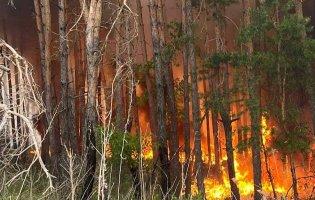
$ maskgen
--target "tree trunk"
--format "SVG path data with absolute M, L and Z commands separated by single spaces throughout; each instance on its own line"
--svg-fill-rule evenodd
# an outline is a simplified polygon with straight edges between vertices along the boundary
M 215 165 L 215 169 L 219 178 L 219 180 L 222 180 L 220 162 L 220 149 L 219 140 L 218 123 L 218 116 L 217 112 L 213 111 L 212 112 L 212 119 L 213 133 L 214 147 Z
M 165 81 L 166 87 L 166 99 L 168 107 L 168 111 L 170 115 L 170 124 L 171 122 L 170 129 L 169 145 L 170 155 L 170 169 L 172 172 L 171 177 L 171 181 L 172 189 L 174 189 L 177 196 L 179 195 L 180 189 L 180 185 L 181 177 L 180 179 L 181 171 L 181 166 L 179 162 L 179 141 L 177 127 L 177 110 L 176 105 L 174 85 L 173 74 L 172 69 L 170 63 L 172 58 L 165 51 L 165 46 L 164 25 L 163 4 L 162 0 L 157 0 L 157 16 L 158 20 L 161 24 L 160 25 L 160 29 L 159 33 L 160 37 L 160 41 L 162 57 L 161 56 L 162 61 L 162 65 L 167 69 L 163 71 L 163 76 Z M 172 191 L 169 192 L 173 193 Z
M 247 82 L 248 86 L 248 91 L 250 104 L 248 106 L 250 114 L 251 121 L 252 143 L 252 162 L 253 166 L 254 186 L 254 200 L 258 200 L 262 199 L 262 195 L 260 191 L 262 190 L 262 185 L 261 178 L 262 174 L 261 165 L 261 157 L 260 153 L 261 149 L 261 143 L 260 120 L 260 109 L 257 77 L 253 68 L 250 64 L 247 67 L 248 74 L 248 78 Z M 245 27 L 249 26 L 251 22 L 250 19 L 250 12 L 251 6 L 249 0 L 243 0 L 244 14 L 244 23 Z M 253 42 L 251 41 L 246 44 L 248 54 L 251 55 L 253 54 Z
M 73 104 L 74 104 L 73 94 L 73 90 L 70 89 L 69 75 L 70 69 L 68 65 L 68 55 L 69 55 L 66 28 L 66 0 L 59 0 L 59 39 L 60 45 L 59 49 L 60 57 L 61 79 L 61 102 L 60 125 L 60 132 L 63 139 L 63 143 L 65 144 L 67 148 L 73 150 L 71 151 L 77 152 L 76 147 L 76 136 L 74 132 L 75 128 L 75 112 Z
M 193 126 L 194 134 L 195 138 L 194 142 L 195 152 L 195 169 L 197 181 L 198 192 L 203 196 L 205 195 L 204 181 L 203 166 L 202 155 L 201 144 L 200 121 L 200 106 L 199 102 L 198 83 L 198 71 L 196 63 L 195 50 L 194 43 L 192 38 L 194 37 L 192 28 L 193 24 L 192 4 L 191 0 L 187 0 L 184 11 L 187 19 L 187 25 L 186 34 L 189 39 L 188 44 L 188 67 L 190 68 L 191 82 L 191 90 L 192 104 Z
M 292 180 L 293 195 L 293 199 L 295 200 L 299 200 L 298 188 L 298 184 L 296 175 L 296 171 L 295 166 L 294 159 L 292 154 L 291 153 L 289 158 L 290 162 L 290 168 Z
M 148 69 L 145 73 L 145 78 L 146 86 L 148 94 L 149 111 L 150 123 L 151 134 L 153 155 L 153 160 L 155 161 L 157 156 L 156 155 L 156 127 L 155 112 L 156 111 L 155 104 L 155 99 L 151 80 L 150 76 L 150 72 Z M 139 37 L 140 48 L 142 53 L 142 64 L 144 65 L 146 64 L 148 60 L 147 56 L 147 52 L 145 36 L 143 21 L 142 11 L 141 0 L 136 0 L 137 6 L 138 21 Z
M 87 75 L 87 98 L 84 123 L 83 134 L 85 141 L 86 165 L 86 169 L 82 195 L 82 199 L 90 199 L 92 194 L 94 178 L 94 174 L 96 169 L 96 151 L 95 147 L 96 143 L 95 138 L 96 125 L 97 121 L 96 99 L 97 87 L 97 83 L 99 71 L 100 52 L 99 45 L 99 32 L 101 23 L 102 13 L 102 0 L 91 0 L 89 6 L 83 4 L 83 9 L 85 10 L 86 32 Z
M 189 46 L 186 44 L 183 51 L 183 83 L 184 107 L 183 111 L 184 117 L 183 121 L 184 141 L 185 160 L 184 165 L 184 170 L 185 188 L 185 195 L 188 199 L 191 193 L 191 165 L 190 161 L 191 157 L 190 136 L 190 117 L 189 115 L 190 111 L 189 107 L 190 97 L 189 92 L 190 94 L 189 87 L 189 68 L 188 64 Z M 183 32 L 186 33 L 187 31 L 186 0 L 182 0 L 182 18 Z
M 236 183 L 235 169 L 234 164 L 234 155 L 233 151 L 234 151 L 233 145 L 232 134 L 232 127 L 230 117 L 227 111 L 224 111 L 221 113 L 221 117 L 222 119 L 225 132 L 226 145 L 227 157 L 228 170 L 229 180 L 231 188 L 231 199 L 234 200 L 238 200 L 240 199 L 240 195 L 239 190 Z
M 49 139 L 49 141 L 44 141 L 44 145 L 47 145 L 50 150 L 51 164 L 53 173 L 58 170 L 57 163 L 58 165 L 58 143 L 57 138 L 53 131 L 54 130 L 53 115 L 52 92 L 51 65 L 50 67 L 51 59 L 50 45 L 51 41 L 51 21 L 50 8 L 50 4 L 49 0 L 34 0 L 34 4 L 36 15 L 36 21 L 38 32 L 40 50 L 42 75 L 44 87 L 44 102 L 46 110 L 45 114 L 46 116 L 45 127 L 47 135 L 48 136 L 44 137 Z
M 217 172 L 218 178 L 220 182 L 223 182 L 221 169 L 220 162 L 221 154 L 221 150 L 219 138 L 218 121 L 218 111 L 214 110 L 212 112 L 213 136 L 214 138 L 215 158 L 215 168 Z M 220 25 L 218 21 L 217 22 L 216 20 L 214 29 L 215 33 L 216 45 L 216 52 L 222 52 L 224 43 L 223 43 L 221 35 L 221 30 Z M 219 88 L 218 89 L 219 77 L 219 69 L 214 69 L 214 77 L 212 81 L 212 92 L 218 92 Z M 216 5 L 216 12 L 220 12 L 219 8 Z
M 123 36 L 124 34 L 121 16 L 117 19 L 115 32 L 116 52 L 116 70 L 115 91 L 115 109 L 116 113 L 115 118 L 116 128 L 119 132 L 123 133 L 125 129 L 126 118 L 125 113 L 125 107 L 123 95 L 123 82 L 124 84 L 123 76 L 124 70 L 122 67 L 124 62 L 123 59 L 123 54 L 120 50 L 125 48 L 123 46 L 126 41 L 123 41 Z M 123 13 L 122 11 L 122 15 L 123 17 Z
M 209 113 L 209 109 L 207 108 L 203 109 L 205 110 L 206 129 L 207 141 L 208 160 L 209 167 L 210 165 L 211 167 L 211 161 L 212 157 L 211 152 L 211 137 L 210 128 Z M 206 81 L 204 77 L 203 79 L 204 95 L 205 95 L 204 100 L 204 102 L 207 102 L 208 101 L 207 92 L 208 94 L 207 88 Z
M 156 109 L 157 126 L 158 148 L 158 154 L 160 162 L 161 176 L 161 185 L 163 194 L 168 200 L 168 192 L 170 184 L 169 177 L 170 177 L 169 164 L 168 154 L 167 139 L 166 131 L 165 114 L 165 100 L 164 93 L 163 74 L 163 70 L 166 70 L 163 68 L 162 53 L 161 39 L 160 37 L 159 30 L 161 30 L 161 23 L 158 18 L 158 6 L 155 0 L 149 0 L 150 8 L 151 30 L 153 47 L 155 67 L 155 72 L 156 90 L 157 96 Z
M 270 167 L 269 163 L 269 159 L 267 153 L 267 151 L 264 144 L 261 146 L 263 146 L 263 150 L 265 161 L 265 165 L 268 176 L 268 178 L 272 188 L 274 199 L 277 199 L 277 194 L 275 190 L 275 186 L 274 181 Z

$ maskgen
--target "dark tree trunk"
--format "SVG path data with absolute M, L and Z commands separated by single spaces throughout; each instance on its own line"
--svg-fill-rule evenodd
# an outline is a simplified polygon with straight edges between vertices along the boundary
M 292 153 L 289 158 L 290 162 L 290 168 L 292 180 L 293 195 L 293 199 L 295 200 L 299 200 L 298 185 L 296 173 L 296 169 L 294 159 Z
M 213 133 L 214 147 L 215 165 L 215 169 L 220 180 L 221 180 L 221 175 L 220 158 L 220 149 L 219 140 L 218 123 L 218 116 L 217 112 L 213 111 L 212 112 L 212 119 Z
M 176 194 L 178 196 L 180 192 L 180 185 L 181 177 L 180 179 L 181 171 L 181 166 L 179 162 L 179 142 L 177 124 L 177 111 L 175 95 L 173 75 L 172 69 L 170 64 L 172 56 L 166 51 L 165 47 L 164 24 L 165 19 L 163 13 L 163 0 L 157 0 L 158 11 L 157 14 L 158 21 L 160 22 L 160 29 L 159 33 L 160 37 L 161 53 L 162 64 L 165 68 L 163 75 L 165 81 L 166 89 L 166 95 L 165 99 L 167 102 L 168 108 L 168 112 L 170 116 L 170 135 L 169 139 L 170 169 L 173 172 L 170 174 L 172 189 Z M 173 191 L 169 192 L 173 193 Z
M 239 190 L 236 183 L 235 169 L 234 164 L 234 156 L 233 152 L 234 150 L 233 146 L 232 133 L 232 124 L 231 126 L 232 121 L 230 119 L 230 115 L 229 117 L 228 111 L 224 111 L 221 113 L 221 117 L 222 119 L 225 132 L 226 146 L 227 158 L 228 170 L 229 180 L 231 188 L 231 199 L 234 200 L 238 200 L 240 199 L 240 195 Z
M 58 146 L 59 142 L 57 141 L 58 139 L 54 133 L 53 112 L 52 94 L 53 92 L 52 88 L 51 65 L 51 53 L 50 49 L 51 39 L 51 23 L 50 4 L 49 0 L 34 0 L 34 3 L 36 15 L 36 21 L 38 32 L 39 42 L 40 48 L 42 76 L 44 88 L 44 102 L 46 110 L 45 115 L 46 115 L 45 128 L 48 136 L 44 137 L 49 139 L 49 141 L 43 143 L 49 146 L 52 171 L 53 174 L 58 174 L 58 152 L 59 154 Z
M 195 140 L 194 139 L 195 155 L 195 169 L 197 182 L 198 192 L 203 196 L 205 195 L 204 180 L 203 165 L 202 156 L 201 143 L 200 120 L 200 106 L 199 102 L 198 83 L 198 71 L 196 63 L 195 50 L 193 39 L 194 35 L 193 34 L 193 28 L 192 30 L 193 23 L 192 4 L 191 0 L 185 0 L 185 7 L 184 11 L 186 16 L 187 21 L 186 34 L 189 39 L 188 44 L 188 67 L 190 68 L 191 82 L 191 91 L 192 105 L 193 125 Z
M 211 161 L 212 157 L 211 152 L 211 137 L 210 128 L 209 113 L 209 109 L 207 108 L 203 109 L 205 110 L 206 129 L 207 141 L 208 160 L 209 167 L 211 165 Z M 204 101 L 205 102 L 209 101 L 208 100 L 208 96 L 207 98 L 208 95 L 207 86 L 205 78 L 203 78 L 204 96 L 205 94 Z
M 266 170 L 268 175 L 268 178 L 272 188 L 274 199 L 277 199 L 277 194 L 275 190 L 275 186 L 274 181 L 270 167 L 269 163 L 269 159 L 267 153 L 267 151 L 263 143 L 263 150 L 265 161 Z
M 116 128 L 119 132 L 123 133 L 125 129 L 126 118 L 125 113 L 125 107 L 123 91 L 124 91 L 123 86 L 124 80 L 123 78 L 124 70 L 122 67 L 124 63 L 124 61 L 123 57 L 125 56 L 122 51 L 123 50 L 125 41 L 123 39 L 124 34 L 123 27 L 123 21 L 121 16 L 118 20 L 117 18 L 115 33 L 116 51 L 116 75 L 114 96 L 115 104 L 115 120 Z M 122 17 L 124 14 L 124 12 L 122 12 Z
M 59 0 L 59 39 L 60 45 L 59 49 L 60 57 L 61 79 L 61 102 L 60 125 L 60 133 L 63 140 L 62 142 L 66 145 L 67 148 L 72 150 L 72 151 L 76 152 L 76 139 L 74 131 L 75 129 L 75 111 L 73 106 L 74 102 L 73 97 L 73 90 L 70 89 L 69 74 L 70 69 L 68 65 L 68 54 L 69 56 L 68 47 L 68 39 L 66 31 L 67 27 L 66 26 L 66 0 Z
M 163 74 L 163 70 L 165 70 L 163 66 L 162 55 L 162 51 L 161 40 L 159 32 L 161 29 L 161 23 L 158 17 L 158 12 L 162 12 L 158 9 L 158 5 L 155 0 L 149 0 L 150 8 L 151 30 L 153 47 L 155 67 L 155 71 L 156 91 L 157 95 L 156 108 L 157 127 L 158 149 L 158 156 L 160 161 L 161 177 L 161 185 L 163 194 L 168 200 L 168 192 L 170 184 L 169 177 L 170 177 L 169 164 L 168 154 L 167 139 L 166 131 L 165 112 L 165 100 L 164 93 Z
M 191 165 L 190 161 L 191 157 L 190 136 L 190 117 L 189 115 L 190 111 L 189 107 L 190 97 L 189 92 L 190 94 L 189 85 L 189 68 L 188 64 L 189 46 L 186 44 L 183 51 L 183 73 L 184 71 L 183 78 L 183 86 L 184 103 L 184 107 L 183 111 L 184 117 L 183 121 L 184 141 L 185 160 L 184 165 L 184 170 L 185 188 L 185 195 L 188 199 L 191 193 Z M 187 31 L 187 26 L 186 5 L 186 1 L 184 0 L 182 2 L 182 18 L 183 32 L 186 33 Z
M 150 125 L 152 141 L 153 159 L 155 161 L 157 156 L 156 155 L 156 144 L 155 146 L 156 140 L 156 126 L 155 111 L 156 111 L 155 104 L 155 99 L 149 70 L 148 69 L 145 73 L 145 77 L 146 87 L 148 94 L 149 109 Z M 138 19 L 139 37 L 139 41 L 142 54 L 142 64 L 144 65 L 146 64 L 148 60 L 147 55 L 147 50 L 145 36 L 143 21 L 142 11 L 141 0 L 136 0 L 137 8 Z

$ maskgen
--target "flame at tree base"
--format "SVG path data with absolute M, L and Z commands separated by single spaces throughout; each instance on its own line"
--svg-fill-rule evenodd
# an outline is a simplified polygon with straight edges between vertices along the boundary
M 286 199 L 292 196 L 292 182 L 289 164 L 280 153 L 270 147 L 272 140 L 271 130 L 268 127 L 267 119 L 263 116 L 261 120 L 262 134 L 262 141 L 265 147 L 270 149 L 267 157 L 271 175 L 273 179 L 276 194 L 277 192 L 277 199 L 285 198 Z M 229 177 L 227 171 L 227 158 L 224 151 L 221 159 L 220 160 L 220 167 L 221 177 L 219 181 L 217 171 L 213 172 L 212 168 L 214 163 L 209 162 L 209 156 L 205 154 L 206 150 L 203 150 L 203 158 L 204 166 L 207 177 L 205 177 L 204 181 L 206 197 L 208 200 L 217 199 L 215 200 L 223 199 L 227 199 L 231 197 L 231 193 Z M 244 152 L 238 152 L 234 151 L 234 164 L 236 177 L 234 181 L 237 185 L 242 199 L 253 199 L 254 190 L 251 154 L 247 150 Z M 301 164 L 296 167 L 300 196 L 301 199 L 308 199 L 315 191 L 315 173 L 314 169 L 310 169 L 306 170 L 306 167 Z M 266 161 L 263 152 L 261 157 L 262 161 L 262 191 L 260 191 L 264 197 L 273 199 L 273 189 L 267 175 L 265 163 Z M 146 160 L 150 160 L 153 158 L 152 145 L 150 138 L 148 139 L 149 135 L 145 136 L 147 140 L 142 156 Z M 193 180 L 192 187 L 192 195 L 198 195 L 198 189 L 196 184 L 196 180 Z M 184 152 L 180 152 L 180 162 L 183 164 L 185 160 L 185 156 Z M 304 162 L 304 158 L 297 157 L 297 161 Z M 210 160 L 215 161 L 213 153 Z M 193 165 L 193 160 L 191 160 L 191 164 Z M 204 143 L 203 146 L 207 146 Z M 314 193 L 312 197 L 315 197 Z

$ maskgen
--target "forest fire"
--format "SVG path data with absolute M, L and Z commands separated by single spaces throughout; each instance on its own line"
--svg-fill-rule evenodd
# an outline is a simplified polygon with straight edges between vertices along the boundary
M 221 159 L 220 160 L 220 168 L 222 172 L 220 180 L 211 172 L 209 164 L 209 156 L 204 153 L 202 157 L 207 169 L 207 176 L 204 181 L 206 197 L 208 200 L 225 199 L 230 197 L 230 184 L 226 166 L 227 158 L 224 151 Z M 250 160 L 251 153 L 247 151 L 245 156 L 243 153 L 238 153 L 235 150 L 235 164 L 234 162 L 236 173 L 235 182 L 238 186 L 242 199 L 252 199 L 252 196 L 254 189 L 252 178 L 251 166 L 249 166 L 250 162 L 243 162 L 246 160 Z M 279 159 L 280 155 L 274 149 L 268 158 L 270 167 L 276 170 L 272 170 L 272 175 L 275 182 L 274 189 L 278 197 L 285 198 L 292 186 L 291 185 L 290 173 L 287 166 L 288 164 Z M 272 141 L 271 129 L 268 125 L 268 119 L 263 115 L 261 118 L 262 141 L 266 149 L 271 145 Z M 262 191 L 259 191 L 266 197 L 273 197 L 273 188 L 268 179 L 266 169 L 263 169 L 263 176 Z M 152 143 L 149 135 L 145 135 L 144 140 L 146 145 L 143 149 L 142 155 L 145 160 L 149 160 L 153 159 Z M 307 198 L 312 191 L 311 183 L 315 183 L 315 178 L 310 176 L 306 181 L 301 180 L 301 184 L 304 188 L 304 192 L 301 190 L 301 197 Z M 299 170 L 298 177 L 307 177 L 308 173 L 306 168 Z M 192 194 L 198 194 L 198 190 L 195 180 L 192 185 Z M 185 161 L 185 154 L 181 150 L 180 155 L 180 161 L 183 165 Z M 262 162 L 264 163 L 266 158 L 264 158 Z M 212 160 L 215 159 L 212 154 Z M 211 166 L 213 163 L 211 160 Z
M 160 199 L 246 200 L 285 199 L 302 200 L 315 198 L 315 33 L 315 0 L 272 0 L 266 1 L 244 0 L 88 0 L 1 0 L 0 6 L 0 178 L 0 199 L 49 199 L 54 198 L 74 200 L 109 199 L 130 199 L 137 200 Z

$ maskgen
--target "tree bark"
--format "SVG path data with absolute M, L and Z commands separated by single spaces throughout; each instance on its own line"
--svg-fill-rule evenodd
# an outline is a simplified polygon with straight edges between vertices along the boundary
M 293 195 L 293 199 L 295 200 L 299 200 L 298 185 L 296 174 L 295 163 L 294 164 L 294 159 L 292 154 L 291 153 L 289 158 L 290 162 L 290 168 L 292 180 Z
M 264 160 L 265 158 L 265 165 L 268 176 L 268 178 L 272 188 L 274 199 L 277 199 L 277 194 L 275 188 L 274 180 L 272 174 L 269 163 L 269 157 L 268 159 L 267 149 L 265 148 L 265 144 L 261 145 L 263 146 Z
M 158 6 L 155 0 L 149 0 L 150 8 L 151 30 L 153 47 L 155 67 L 155 71 L 156 91 L 157 95 L 156 108 L 157 127 L 158 147 L 158 156 L 160 161 L 161 177 L 161 185 L 163 194 L 168 200 L 168 192 L 170 184 L 169 177 L 170 177 L 169 164 L 168 154 L 167 139 L 166 131 L 165 112 L 165 100 L 164 93 L 163 74 L 163 70 L 165 70 L 163 66 L 162 55 L 162 51 L 161 40 L 159 31 L 161 30 L 161 23 L 158 17 Z
M 123 37 L 124 33 L 123 29 L 121 16 L 117 19 L 115 32 L 116 52 L 116 70 L 115 91 L 115 109 L 116 113 L 115 118 L 116 128 L 119 132 L 123 133 L 125 129 L 126 118 L 125 113 L 125 107 L 123 95 L 123 84 L 124 82 L 123 77 L 124 69 L 120 67 L 124 66 L 123 65 L 123 54 L 120 50 L 124 48 L 123 45 L 125 42 Z M 122 11 L 122 15 L 123 17 L 123 13 Z
M 102 0 L 91 0 L 88 7 L 85 5 L 82 6 L 85 12 L 86 32 L 86 45 L 87 67 L 87 99 L 84 120 L 83 134 L 85 142 L 86 164 L 86 168 L 85 177 L 82 195 L 82 199 L 90 199 L 92 194 L 94 178 L 94 174 L 96 169 L 96 151 L 95 147 L 96 143 L 95 138 L 95 134 L 97 119 L 96 101 L 97 85 L 99 70 L 99 62 L 101 56 L 99 46 L 99 32 L 101 23 L 102 15 Z
M 67 30 L 66 19 L 66 0 L 59 0 L 59 40 L 60 44 L 59 49 L 60 57 L 61 79 L 61 102 L 60 125 L 60 130 L 61 136 L 63 140 L 62 142 L 66 145 L 67 148 L 73 150 L 71 151 L 77 152 L 76 138 L 76 134 L 74 133 L 75 127 L 75 113 L 74 106 L 73 91 L 70 87 L 69 76 L 70 69 L 68 65 L 68 55 L 69 57 L 68 43 L 67 41 L 68 39 L 66 31 Z
M 46 118 L 45 123 L 45 127 L 47 135 L 45 138 L 47 138 L 43 143 L 48 146 L 46 150 L 50 149 L 51 164 L 53 173 L 58 170 L 57 163 L 58 165 L 58 139 L 54 133 L 53 113 L 52 92 L 51 65 L 50 67 L 51 59 L 50 45 L 51 43 L 51 23 L 50 4 L 49 0 L 34 0 L 34 4 L 36 16 L 36 22 L 38 34 L 40 49 L 42 75 L 44 88 L 44 102 L 46 110 L 45 114 Z M 50 153 L 46 152 L 48 155 Z
M 187 0 L 184 11 L 185 11 L 187 20 L 186 34 L 189 39 L 188 44 L 188 67 L 190 68 L 191 82 L 191 92 L 192 104 L 193 126 L 194 134 L 195 138 L 194 142 L 195 154 L 195 170 L 197 181 L 198 192 L 203 196 L 205 195 L 204 181 L 203 166 L 202 155 L 201 144 L 200 121 L 200 106 L 199 102 L 198 83 L 198 71 L 196 63 L 195 50 L 193 39 L 194 36 L 192 28 L 193 24 L 192 5 L 192 0 Z
M 226 145 L 227 157 L 228 170 L 229 180 L 231 188 L 231 199 L 234 200 L 238 200 L 240 199 L 240 195 L 239 190 L 236 183 L 235 169 L 234 164 L 234 152 L 232 136 L 232 122 L 230 119 L 230 117 L 227 111 L 223 111 L 223 113 L 221 113 L 221 117 L 222 119 L 225 132 Z
M 177 196 L 178 196 L 181 188 L 180 184 L 181 178 L 180 179 L 181 171 L 181 166 L 179 162 L 179 141 L 177 128 L 178 124 L 177 115 L 177 109 L 176 105 L 174 85 L 173 74 L 172 69 L 170 64 L 171 60 L 171 56 L 167 54 L 165 47 L 164 24 L 165 23 L 163 11 L 163 0 L 157 0 L 157 17 L 159 22 L 161 23 L 159 27 L 160 42 L 161 48 L 161 53 L 162 65 L 167 69 L 163 70 L 163 76 L 165 81 L 166 89 L 166 98 L 168 109 L 170 116 L 170 121 L 171 125 L 169 126 L 170 130 L 169 144 L 170 156 L 170 170 L 172 171 L 171 175 L 171 179 L 172 189 L 174 189 Z
M 218 116 L 219 114 L 217 110 L 213 110 L 212 113 L 213 136 L 214 140 L 215 156 L 215 167 L 219 181 L 223 183 L 221 168 L 220 163 L 220 159 L 221 155 L 219 135 L 218 124 Z M 216 20 L 214 29 L 215 29 L 216 48 L 216 52 L 222 52 L 223 42 L 221 36 L 221 31 L 219 21 L 218 23 Z M 219 80 L 219 69 L 214 69 L 214 76 L 212 82 L 212 92 L 214 93 L 218 91 L 219 90 L 218 86 Z M 216 12 L 219 12 L 219 8 L 217 6 L 216 8 Z

